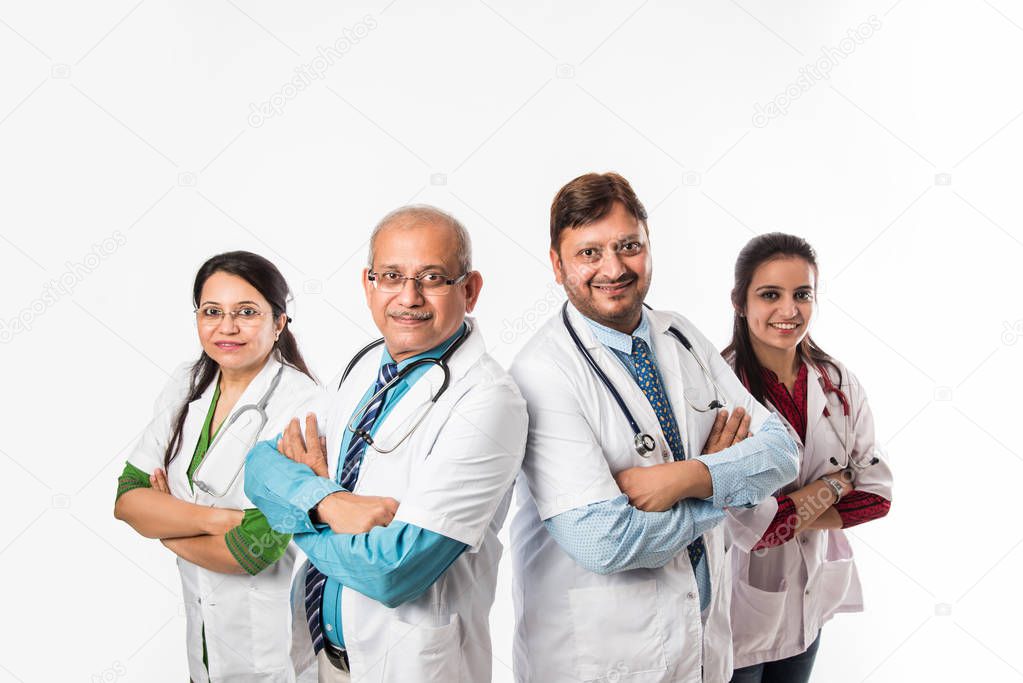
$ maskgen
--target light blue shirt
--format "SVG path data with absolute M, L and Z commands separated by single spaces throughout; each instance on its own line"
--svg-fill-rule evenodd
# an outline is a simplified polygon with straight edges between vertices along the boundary
M 796 447 L 779 419 L 772 414 L 755 436 L 715 454 L 693 458 L 705 464 L 710 472 L 714 493 L 709 500 L 684 499 L 665 512 L 643 512 L 630 505 L 626 495 L 561 513 L 545 521 L 545 526 L 561 547 L 588 570 L 605 575 L 637 568 L 654 568 L 664 566 L 690 543 L 722 521 L 725 507 L 755 505 L 796 476 L 791 466 Z M 635 379 L 637 374 L 631 359 L 632 335 L 644 340 L 654 355 L 649 319 L 644 309 L 639 325 L 631 336 L 587 319 L 596 339 L 609 348 Z M 709 569 L 705 554 L 695 568 L 702 609 L 706 609 L 712 596 Z
M 315 528 L 307 514 L 325 495 L 344 490 L 336 481 L 318 477 L 306 466 L 292 461 L 276 451 L 274 442 L 261 442 L 248 456 L 245 474 L 246 495 L 264 512 L 274 530 L 293 532 L 295 542 L 326 577 L 321 613 L 326 637 L 338 647 L 344 647 L 341 613 L 341 587 L 347 586 L 390 607 L 415 599 L 429 588 L 467 547 L 464 543 L 404 522 L 397 522 L 357 535 L 335 534 L 328 528 Z M 425 365 L 415 369 L 388 390 L 381 412 L 370 431 L 371 436 L 409 388 L 432 367 Z M 458 332 L 435 349 L 399 362 L 398 371 L 422 358 L 439 358 L 464 330 Z M 347 453 L 353 434 L 346 426 L 340 450 L 342 455 Z M 385 347 L 381 355 L 380 366 L 394 361 Z M 359 402 L 360 409 L 371 397 L 374 389 L 370 386 Z M 344 463 L 339 460 L 337 469 L 339 475 Z

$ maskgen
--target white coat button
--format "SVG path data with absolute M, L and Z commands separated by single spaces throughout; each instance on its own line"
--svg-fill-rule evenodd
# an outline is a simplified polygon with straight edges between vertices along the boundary
M 690 591 L 690 592 L 687 593 L 687 598 L 691 599 L 695 599 L 696 597 L 695 593 Z
M 727 503 L 731 503 L 733 499 L 733 496 L 730 495 L 725 498 L 725 502 Z
M 810 590 L 808 589 L 806 590 L 805 591 L 805 595 L 810 595 Z
M 805 544 L 809 541 L 808 540 L 804 535 L 801 540 L 802 543 Z

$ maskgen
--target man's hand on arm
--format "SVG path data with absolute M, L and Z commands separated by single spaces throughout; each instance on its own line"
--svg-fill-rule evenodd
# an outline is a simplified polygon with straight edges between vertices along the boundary
M 645 467 L 634 467 L 619 472 L 615 478 L 622 492 L 628 496 L 631 505 L 645 512 L 659 512 L 667 510 L 681 500 L 688 498 L 706 499 L 713 495 L 713 484 L 709 468 L 698 460 L 684 460 Z M 727 410 L 719 410 L 702 454 L 715 453 L 743 440 L 749 435 L 750 417 L 740 406 L 730 416 Z
M 315 413 L 308 413 L 305 420 L 306 428 L 304 439 L 298 418 L 293 418 L 278 441 L 276 447 L 278 451 L 293 461 L 309 466 L 317 476 L 329 478 L 326 455 L 326 439 L 319 434 Z
M 339 534 L 356 534 L 365 533 L 378 526 L 387 527 L 393 519 L 399 504 L 397 500 L 388 497 L 362 496 L 342 491 L 325 496 L 309 513 L 310 519 L 315 523 L 327 524 L 333 532 Z
M 727 410 L 721 409 L 716 416 L 715 421 L 704 447 L 702 454 L 706 455 L 719 452 L 742 441 L 750 435 L 751 416 L 740 405 L 730 415 Z

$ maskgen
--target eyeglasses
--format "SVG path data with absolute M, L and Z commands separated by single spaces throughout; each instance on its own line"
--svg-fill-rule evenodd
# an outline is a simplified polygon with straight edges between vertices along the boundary
M 212 326 L 219 325 L 223 320 L 226 314 L 239 326 L 250 327 L 259 325 L 265 313 L 251 307 L 243 307 L 233 311 L 227 311 L 215 306 L 206 306 L 194 310 L 199 325 L 206 326 Z
M 424 273 L 417 276 L 406 276 L 398 272 L 390 271 L 379 273 L 372 271 L 367 274 L 367 278 L 379 292 L 396 293 L 403 291 L 406 281 L 411 280 L 420 292 L 430 295 L 444 295 L 451 291 L 451 287 L 465 280 L 469 273 L 465 273 L 455 278 L 449 278 L 445 275 L 438 273 Z

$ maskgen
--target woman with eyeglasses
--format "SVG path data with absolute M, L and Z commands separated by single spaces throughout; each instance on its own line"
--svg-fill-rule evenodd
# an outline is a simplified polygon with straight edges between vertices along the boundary
M 851 549 L 843 530 L 887 515 L 891 503 L 892 472 L 875 444 L 873 419 L 862 385 L 848 369 L 823 351 L 808 335 L 815 314 L 818 267 L 815 251 L 804 239 L 776 232 L 755 237 L 740 252 L 735 267 L 735 281 L 731 296 L 734 312 L 733 337 L 723 354 L 753 396 L 781 416 L 799 449 L 801 463 L 797 479 L 752 509 L 730 508 L 725 529 L 732 542 L 732 586 L 731 613 L 734 659 L 733 683 L 808 682 L 820 640 L 821 626 L 836 613 L 863 611 L 861 588 Z
M 256 441 L 280 433 L 293 415 L 300 414 L 317 397 L 318 389 L 300 353 L 285 310 L 289 292 L 285 279 L 271 261 L 250 252 L 238 251 L 213 256 L 200 267 L 194 281 L 193 296 L 201 354 L 197 360 L 177 369 L 157 400 L 154 415 L 129 456 L 118 482 L 114 514 L 145 537 L 157 539 L 177 556 L 186 610 L 188 667 L 192 682 L 294 681 L 295 676 L 289 653 L 291 638 L 290 584 L 296 552 L 289 536 L 272 530 L 263 514 L 244 496 L 244 457 Z

